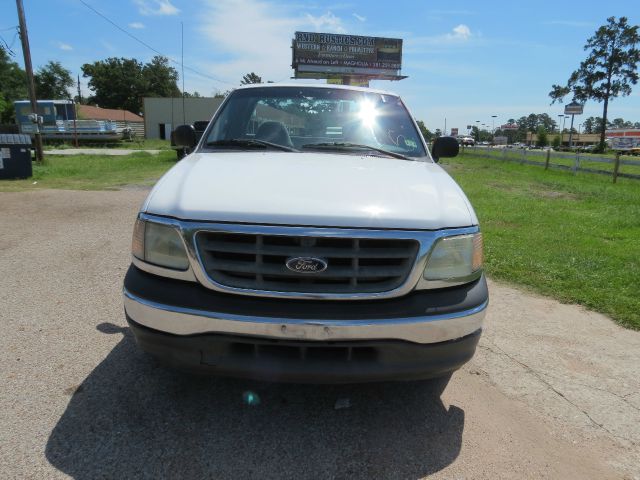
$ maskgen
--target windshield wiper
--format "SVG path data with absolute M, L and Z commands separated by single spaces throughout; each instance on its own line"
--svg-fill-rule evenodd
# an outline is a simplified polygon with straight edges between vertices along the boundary
M 345 142 L 323 142 L 319 143 L 304 144 L 300 147 L 303 149 L 312 149 L 316 148 L 321 149 L 334 149 L 338 150 L 343 149 L 364 149 L 378 152 L 391 157 L 406 160 L 414 161 L 414 159 L 405 155 L 365 144 L 361 144 Z
M 295 148 L 266 141 L 257 139 L 247 139 L 236 138 L 232 139 L 224 139 L 208 142 L 207 141 L 206 146 L 235 147 L 265 148 L 273 148 L 290 152 L 298 152 Z

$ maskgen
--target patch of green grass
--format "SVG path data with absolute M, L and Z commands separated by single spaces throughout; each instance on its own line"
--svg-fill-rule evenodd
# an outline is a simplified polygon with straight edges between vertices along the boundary
M 0 191 L 19 191 L 50 188 L 59 189 L 93 190 L 114 189 L 126 185 L 152 185 L 166 171 L 175 164 L 175 153 L 171 151 L 152 154 L 142 152 L 135 152 L 128 155 L 118 156 L 95 155 L 45 156 L 46 161 L 44 165 L 33 164 L 33 177 L 25 180 L 0 180 Z
M 117 148 L 146 149 L 171 150 L 170 140 L 152 139 L 146 139 L 142 138 L 138 139 L 129 141 L 122 141 L 118 144 Z
M 614 185 L 610 177 L 596 174 L 567 172 L 473 156 L 468 154 L 445 162 L 445 167 L 463 188 L 477 212 L 485 240 L 486 270 L 491 277 L 526 286 L 564 302 L 580 304 L 610 316 L 624 326 L 640 329 L 640 192 L 640 181 L 621 178 Z
M 532 151 L 525 151 L 524 156 L 522 150 L 518 149 L 499 149 L 483 148 L 477 153 L 506 160 L 518 161 L 525 159 L 544 163 L 546 159 L 544 153 L 538 150 Z M 615 155 L 611 154 L 599 155 L 584 154 L 580 152 L 580 168 L 584 168 L 613 173 Z M 575 162 L 575 154 L 567 152 L 552 152 L 550 159 L 550 168 L 554 168 L 554 165 L 563 165 L 569 167 L 573 167 Z M 640 175 L 640 165 L 630 165 L 620 164 L 619 173 L 624 173 Z M 640 158 L 632 156 L 623 155 L 620 160 L 624 161 L 627 160 L 635 162 L 640 162 Z M 589 159 L 601 157 L 612 159 L 611 163 L 597 162 Z M 472 154 L 473 150 L 468 150 L 466 154 Z
M 141 139 L 129 140 L 124 140 L 109 142 L 80 142 L 79 148 L 114 148 L 123 149 L 146 150 L 154 149 L 155 150 L 171 150 L 170 140 L 152 139 L 139 138 Z M 75 148 L 72 140 L 68 142 L 53 142 L 45 144 L 44 147 L 45 151 L 48 150 L 70 149 Z

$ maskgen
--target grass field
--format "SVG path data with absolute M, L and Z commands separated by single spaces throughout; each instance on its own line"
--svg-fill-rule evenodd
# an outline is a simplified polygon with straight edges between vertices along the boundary
M 33 178 L 25 180 L 0 180 L 0 191 L 17 191 L 48 188 L 55 188 L 85 190 L 112 189 L 130 184 L 143 185 L 151 185 L 167 170 L 175 164 L 175 154 L 173 149 L 156 154 L 151 154 L 143 152 L 135 152 L 128 155 L 118 156 L 90 155 L 47 156 L 45 165 L 33 164 Z
M 141 139 L 129 140 L 125 140 L 113 142 L 81 142 L 78 148 L 112 148 L 141 150 L 150 149 L 167 150 L 172 149 L 169 140 L 153 139 L 149 139 L 139 138 Z M 70 149 L 75 147 L 72 141 L 71 142 L 55 143 L 49 143 L 44 145 L 44 150 L 61 149 Z
M 640 181 L 621 178 L 615 186 L 608 176 L 560 171 L 467 155 L 443 162 L 465 191 L 476 210 L 484 233 L 487 272 L 491 277 L 526 286 L 565 302 L 577 303 L 610 316 L 625 326 L 640 330 Z
M 545 163 L 545 156 L 543 152 L 539 150 L 531 151 L 526 151 L 524 156 L 522 149 L 482 148 L 477 150 L 478 155 L 486 155 L 506 160 L 519 161 L 523 159 Z M 604 171 L 613 174 L 615 154 L 600 154 L 596 155 L 580 153 L 580 168 L 584 168 Z M 552 170 L 555 164 L 563 165 L 567 167 L 573 167 L 575 162 L 575 155 L 567 152 L 552 152 L 550 160 Z M 640 175 L 640 165 L 626 165 L 622 163 L 619 170 L 620 173 L 626 173 L 636 175 Z M 621 160 L 625 161 L 640 162 L 640 158 L 636 156 L 626 156 L 621 156 Z M 595 161 L 597 159 L 602 157 L 608 158 L 613 161 L 610 163 Z M 466 154 L 473 154 L 473 149 L 468 149 Z

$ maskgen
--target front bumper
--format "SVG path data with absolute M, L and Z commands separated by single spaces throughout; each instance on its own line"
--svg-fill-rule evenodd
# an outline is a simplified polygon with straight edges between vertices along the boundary
M 394 299 L 362 301 L 290 300 L 240 296 L 212 291 L 197 284 L 152 275 L 131 266 L 126 276 L 124 286 L 124 302 L 127 319 L 141 347 L 171 364 L 225 375 L 289 381 L 343 382 L 421 378 L 442 375 L 458 368 L 474 355 L 488 301 L 487 285 L 484 277 L 470 284 L 441 290 L 422 290 Z

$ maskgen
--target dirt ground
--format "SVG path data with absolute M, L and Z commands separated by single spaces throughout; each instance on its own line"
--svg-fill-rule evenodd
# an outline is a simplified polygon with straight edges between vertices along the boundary
M 377 384 L 354 386 L 296 386 L 188 376 L 163 369 L 137 349 L 122 314 L 121 283 L 128 265 L 132 221 L 147 192 L 132 188 L 117 192 L 43 191 L 0 194 L 0 379 L 0 478 L 423 478 L 594 478 L 640 479 L 640 333 L 622 329 L 604 316 L 493 282 L 485 331 L 474 359 L 455 375 L 441 397 L 434 385 L 422 383 Z M 259 405 L 249 406 L 242 400 L 248 391 L 261 398 Z M 335 410 L 336 400 L 350 400 L 350 408 Z

